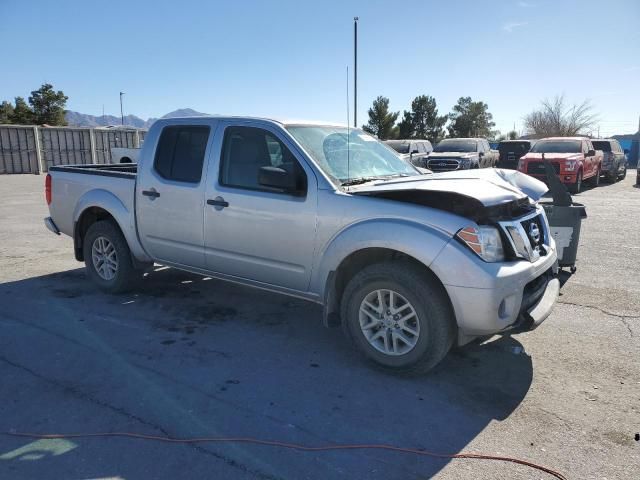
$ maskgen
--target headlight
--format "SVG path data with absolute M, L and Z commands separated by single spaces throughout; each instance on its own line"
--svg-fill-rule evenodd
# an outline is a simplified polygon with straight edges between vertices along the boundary
M 565 162 L 565 170 L 568 171 L 574 171 L 576 167 L 577 163 L 578 162 L 574 160 L 570 160 Z
M 460 159 L 461 165 L 465 168 L 469 168 L 471 164 L 471 159 L 468 157 L 463 157 Z
M 486 262 L 496 262 L 505 260 L 502 242 L 499 231 L 495 227 L 487 226 L 470 226 L 460 230 L 456 235 L 460 240 Z

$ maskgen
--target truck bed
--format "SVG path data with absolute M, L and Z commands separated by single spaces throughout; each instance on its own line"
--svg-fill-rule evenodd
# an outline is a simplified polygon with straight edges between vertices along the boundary
M 49 172 L 61 172 L 78 173 L 92 175 L 97 175 L 135 179 L 137 172 L 137 164 L 88 164 L 84 165 L 69 165 L 53 166 L 49 168 Z

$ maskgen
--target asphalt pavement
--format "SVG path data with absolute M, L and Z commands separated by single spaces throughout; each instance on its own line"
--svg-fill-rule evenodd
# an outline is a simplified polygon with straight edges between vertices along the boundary
M 415 378 L 382 373 L 363 362 L 337 329 L 322 328 L 320 307 L 306 302 L 157 266 L 131 294 L 103 295 L 88 281 L 82 265 L 73 259 L 72 239 L 47 232 L 41 220 L 47 213 L 43 190 L 44 176 L 0 175 L 0 431 L 59 433 L 121 432 L 178 437 L 246 437 L 307 445 L 384 444 L 443 453 L 469 452 L 511 456 L 548 466 L 573 479 L 640 479 L 640 406 L 640 189 L 633 187 L 635 170 L 624 181 L 588 190 L 573 198 L 587 207 L 575 275 L 563 274 L 562 296 L 550 318 L 536 331 L 511 337 L 495 337 L 484 343 L 453 351 L 433 373 Z M 40 440 L 0 435 L 0 479 L 202 479 L 206 478 L 275 479 L 478 479 L 544 479 L 553 477 L 520 465 L 484 460 L 432 458 L 391 451 L 361 450 L 304 452 L 271 446 L 236 443 L 173 444 L 141 439 L 104 437 Z

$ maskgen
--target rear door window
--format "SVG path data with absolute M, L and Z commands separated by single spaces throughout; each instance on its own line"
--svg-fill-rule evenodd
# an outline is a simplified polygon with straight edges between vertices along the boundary
M 168 180 L 190 183 L 200 183 L 206 148 L 210 132 L 210 126 L 170 126 L 163 128 L 159 139 L 154 161 L 154 168 L 159 175 Z

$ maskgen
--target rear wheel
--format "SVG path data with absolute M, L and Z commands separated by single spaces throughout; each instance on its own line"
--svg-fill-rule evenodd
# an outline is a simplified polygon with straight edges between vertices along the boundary
M 626 163 L 623 168 L 623 171 L 619 178 L 620 180 L 624 180 L 626 178 L 627 170 Z
M 569 184 L 569 189 L 572 194 L 575 194 L 580 193 L 582 185 L 582 171 L 579 171 L 576 178 L 576 182 L 570 185 Z
M 417 373 L 426 372 L 439 363 L 446 355 L 453 343 L 455 336 L 455 321 L 444 290 L 438 282 L 412 265 L 404 262 L 373 264 L 355 275 L 347 285 L 342 298 L 341 311 L 345 333 L 366 358 L 387 369 Z
M 109 293 L 117 293 L 125 291 L 130 288 L 132 284 L 141 274 L 133 265 L 129 248 L 125 239 L 119 228 L 110 221 L 99 221 L 90 226 L 84 237 L 83 250 L 86 268 L 89 276 L 101 289 Z
M 588 180 L 590 186 L 595 187 L 599 186 L 601 171 L 600 173 L 600 169 L 598 169 L 595 175 Z

